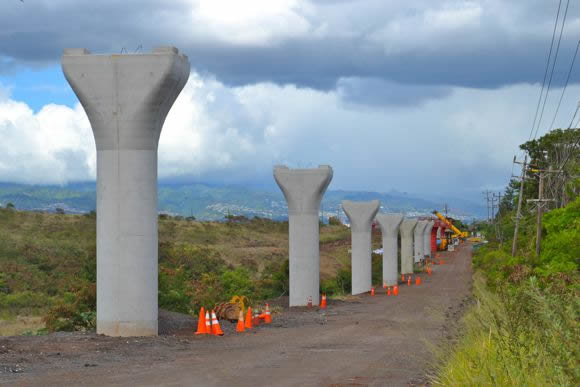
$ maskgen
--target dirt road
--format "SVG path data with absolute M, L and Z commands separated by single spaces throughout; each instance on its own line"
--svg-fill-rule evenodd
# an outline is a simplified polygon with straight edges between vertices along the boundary
M 354 301 L 331 303 L 326 311 L 293 310 L 286 312 L 280 322 L 239 335 L 232 334 L 221 337 L 166 336 L 133 339 L 108 338 L 90 334 L 56 334 L 40 337 L 22 337 L 0 338 L 0 385 L 82 385 L 253 386 L 266 385 L 289 386 L 347 385 L 352 386 L 420 385 L 427 382 L 426 375 L 433 359 L 430 348 L 450 339 L 454 333 L 453 325 L 461 314 L 469 298 L 471 282 L 471 246 L 462 246 L 454 252 L 442 253 L 446 265 L 434 266 L 432 277 L 421 273 L 422 285 L 401 285 L 399 297 L 387 297 L 381 289 L 374 298 L 367 294 Z

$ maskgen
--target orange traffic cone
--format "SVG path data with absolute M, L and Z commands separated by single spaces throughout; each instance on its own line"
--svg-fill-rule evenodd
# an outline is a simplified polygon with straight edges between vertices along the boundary
M 405 279 L 404 275 L 402 272 L 401 275 L 401 281 L 403 281 L 404 283 Z
M 327 301 L 326 296 L 325 294 L 322 294 L 320 306 L 321 309 L 326 309 L 327 305 Z
M 264 321 L 266 324 L 270 324 L 272 321 L 271 315 L 268 302 L 267 304 L 266 302 L 265 314 L 265 318 Z
M 387 283 L 385 282 L 383 282 L 383 289 L 387 289 Z
M 416 285 L 420 285 L 421 284 L 421 280 L 420 277 L 416 277 L 415 285 L 416 283 Z
M 431 267 L 428 267 L 427 271 L 429 276 L 432 274 L 432 270 Z
M 248 307 L 245 319 L 245 328 L 247 329 L 251 329 L 253 328 L 252 321 L 252 312 L 251 307 Z
M 411 276 L 408 276 L 407 281 L 407 286 L 410 286 L 411 284 Z
M 256 313 L 255 312 L 253 319 L 253 326 L 255 327 L 259 326 L 261 322 L 260 319 L 260 314 Z
M 399 291 L 398 292 L 398 287 L 396 284 L 393 289 L 393 295 L 396 296 L 397 296 Z
M 205 322 L 206 332 L 207 334 L 211 334 L 212 333 L 211 324 L 211 319 L 209 313 L 209 311 L 206 311 L 205 314 Z
M 243 312 L 244 311 L 240 310 L 239 316 L 236 328 L 236 332 L 238 332 L 240 333 L 245 331 L 244 320 Z
M 212 334 L 218 336 L 223 336 L 224 334 L 220 327 L 219 322 L 216 315 L 214 311 L 212 309 Z
M 391 289 L 392 288 L 388 287 L 387 294 L 389 296 L 391 296 Z
M 206 329 L 205 312 L 204 307 L 201 307 L 199 314 L 198 325 L 197 330 L 195 333 L 196 335 L 203 334 L 208 334 L 209 332 L 208 333 Z
M 312 308 L 313 304 L 312 299 L 313 298 L 309 296 L 307 299 L 307 306 L 308 308 Z
M 373 288 L 375 287 L 371 288 L 371 296 L 375 296 L 375 288 Z

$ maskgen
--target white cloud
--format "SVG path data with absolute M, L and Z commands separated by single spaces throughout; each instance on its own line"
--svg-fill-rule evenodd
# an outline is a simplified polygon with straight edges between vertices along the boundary
M 192 10 L 192 26 L 198 36 L 211 37 L 226 42 L 242 45 L 266 45 L 283 39 L 294 38 L 305 35 L 310 29 L 310 24 L 301 12 L 310 8 L 306 2 L 294 0 L 250 0 L 242 1 L 220 0 L 194 0 Z
M 71 109 L 65 106 L 47 105 L 41 109 L 38 113 L 34 113 L 26 104 L 9 99 L 7 92 L 4 98 L 0 97 L 0 179 L 4 181 L 32 183 L 63 183 L 73 180 L 86 180 L 94 177 L 95 154 L 94 143 L 87 118 L 81 107 Z
M 378 104 L 371 108 L 353 105 L 343 100 L 337 91 L 326 92 L 266 83 L 232 89 L 215 80 L 192 73 L 190 80 L 167 117 L 159 145 L 159 174 L 161 179 L 174 178 L 229 182 L 259 181 L 271 183 L 271 167 L 280 163 L 303 167 L 330 164 L 335 168 L 334 188 L 379 190 L 387 191 L 393 188 L 403 191 L 420 192 L 433 189 L 441 193 L 458 193 L 486 186 L 500 186 L 506 183 L 511 169 L 510 161 L 519 144 L 527 139 L 539 86 L 517 85 L 494 90 L 455 88 L 446 97 L 428 100 L 421 105 L 383 108 Z M 95 149 L 89 124 L 79 104 L 73 109 L 64 106 L 48 105 L 35 114 L 26 104 L 0 97 L 0 181 L 39 183 L 57 183 L 95 178 Z M 580 94 L 580 86 L 570 86 L 556 125 L 566 126 L 575 107 L 573 96 Z M 540 136 L 551 119 L 555 97 L 548 104 Z

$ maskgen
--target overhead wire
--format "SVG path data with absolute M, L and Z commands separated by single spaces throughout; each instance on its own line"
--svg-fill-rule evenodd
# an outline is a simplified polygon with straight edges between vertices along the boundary
M 580 108 L 580 101 L 577 105 L 575 112 L 572 118 L 568 127 L 568 129 L 572 128 L 573 123 Z
M 544 100 L 542 108 L 535 131 L 533 139 L 535 139 L 537 135 L 542 120 L 545 107 L 548 97 L 551 86 L 552 81 L 555 67 L 557 60 L 558 55 L 561 41 L 566 20 L 570 0 L 567 1 L 565 12 L 562 21 L 558 42 L 557 44 L 553 62 L 552 63 L 552 67 L 548 84 L 546 91 Z
M 541 90 L 536 109 L 533 122 L 528 141 L 532 139 L 532 135 L 534 131 L 539 110 L 545 86 L 548 71 L 552 53 L 555 37 L 561 8 L 562 0 L 559 0 L 559 3 L 552 36 L 549 52 L 546 64 L 545 72 Z
M 564 95 L 569 82 L 570 77 L 573 70 L 573 69 L 580 45 L 580 39 L 577 44 L 576 48 L 570 67 L 561 95 L 553 118 L 551 123 L 547 130 L 548 132 L 551 128 L 552 129 L 558 114 Z M 577 107 L 576 111 L 577 113 L 578 109 Z M 574 117 L 576 114 L 575 112 Z

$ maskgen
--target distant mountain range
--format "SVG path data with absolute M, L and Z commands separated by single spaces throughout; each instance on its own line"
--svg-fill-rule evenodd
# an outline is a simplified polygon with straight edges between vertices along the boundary
M 287 218 L 287 209 L 285 199 L 280 191 L 271 191 L 243 186 L 220 186 L 196 183 L 188 184 L 176 184 L 160 183 L 158 191 L 159 203 L 159 212 L 175 215 L 192 216 L 202 220 L 221 220 L 228 214 L 237 215 L 266 217 L 276 219 Z M 96 183 L 92 183 L 78 183 L 61 186 L 47 186 L 0 183 L 0 205 L 4 206 L 9 202 L 14 204 L 17 209 L 54 212 L 58 207 L 69 213 L 84 213 L 96 209 Z M 402 212 L 412 216 L 430 214 L 433 209 L 441 210 L 442 202 L 418 198 L 407 194 L 394 191 L 387 193 L 336 190 L 326 192 L 323 201 L 321 211 L 324 218 L 337 215 L 344 220 L 345 216 L 340 207 L 341 200 L 370 200 L 377 199 L 382 203 L 381 212 Z M 465 220 L 484 217 L 486 209 L 482 206 L 462 199 L 445 198 L 450 208 L 449 216 Z

